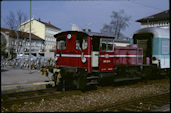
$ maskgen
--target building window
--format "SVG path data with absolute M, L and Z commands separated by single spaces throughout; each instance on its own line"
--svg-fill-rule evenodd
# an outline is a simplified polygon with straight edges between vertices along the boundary
M 169 54 L 169 41 L 167 40 L 162 40 L 162 54 Z

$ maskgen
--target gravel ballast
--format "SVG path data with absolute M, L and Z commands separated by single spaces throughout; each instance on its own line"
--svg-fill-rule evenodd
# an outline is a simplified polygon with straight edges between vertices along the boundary
M 130 85 L 118 86 L 110 86 L 97 89 L 99 90 L 89 91 L 84 93 L 71 95 L 69 96 L 65 96 L 59 99 L 60 98 L 53 98 L 45 99 L 43 98 L 39 101 L 26 101 L 22 103 L 17 103 L 10 106 L 10 108 L 7 108 L 3 106 L 1 106 L 1 111 L 4 112 L 13 112 L 11 111 L 20 112 L 76 112 L 90 110 L 96 107 L 101 106 L 112 103 L 130 99 L 133 99 L 154 94 L 158 94 L 164 92 L 170 91 L 170 80 L 168 79 L 163 79 L 161 80 L 153 80 L 146 82 L 141 82 L 134 84 Z

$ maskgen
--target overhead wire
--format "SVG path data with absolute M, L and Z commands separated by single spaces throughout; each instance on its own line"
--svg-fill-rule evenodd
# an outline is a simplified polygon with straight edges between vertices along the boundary
M 133 4 L 137 4 L 144 7 L 154 9 L 159 11 L 163 11 L 163 9 L 149 5 L 138 2 L 137 1 L 139 0 L 134 1 L 136 0 L 133 1 L 131 0 Z

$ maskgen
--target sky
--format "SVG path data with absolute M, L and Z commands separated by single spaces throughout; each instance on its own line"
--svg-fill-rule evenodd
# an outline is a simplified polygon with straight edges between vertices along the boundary
M 111 20 L 111 16 L 113 10 L 117 12 L 123 9 L 125 13 L 126 14 L 124 15 L 131 16 L 131 21 L 130 19 L 129 26 L 125 30 L 121 31 L 125 36 L 130 37 L 131 37 L 134 32 L 139 29 L 141 24 L 135 21 L 137 20 L 169 9 L 169 0 L 98 0 L 86 0 L 82 1 L 74 0 L 68 1 L 70 0 L 55 0 L 45 1 L 33 0 L 31 3 L 31 15 L 36 19 L 40 18 L 42 20 L 40 21 L 49 22 L 49 20 L 51 24 L 59 28 L 63 31 L 71 30 L 72 26 L 72 24 L 75 24 L 84 29 L 91 29 L 92 32 L 100 32 L 100 29 L 102 29 L 104 24 L 109 24 Z M 1 27 L 7 28 L 7 27 L 4 22 L 5 18 L 8 16 L 10 11 L 13 11 L 15 14 L 18 10 L 22 10 L 28 17 L 29 20 L 30 16 L 30 1 L 7 1 L 7 0 L 1 2 Z

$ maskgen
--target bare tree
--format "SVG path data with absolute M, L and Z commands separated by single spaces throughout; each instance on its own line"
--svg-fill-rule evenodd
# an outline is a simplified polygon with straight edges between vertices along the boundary
M 108 32 L 111 33 L 112 33 L 112 26 L 110 25 L 104 24 L 103 29 L 101 29 L 102 34 L 103 33 L 107 33 L 105 32 L 109 33 Z
M 18 10 L 16 14 L 12 11 L 10 11 L 8 16 L 6 16 L 5 20 L 4 18 L 5 23 L 9 29 L 10 28 L 12 30 L 17 30 L 17 29 L 21 23 L 27 20 L 27 15 L 23 12 L 20 10 L 22 9 Z
M 120 10 L 119 12 L 113 11 L 111 16 L 111 20 L 110 24 L 104 24 L 103 28 L 101 30 L 102 33 L 110 33 L 116 36 L 116 38 L 119 38 L 121 34 L 121 30 L 127 29 L 125 28 L 129 26 L 128 22 L 129 23 L 131 17 L 130 16 L 126 16 L 124 13 L 124 10 Z
M 17 31 L 19 27 L 19 25 L 26 21 L 27 20 L 27 16 L 24 12 L 23 13 L 21 9 L 17 11 L 16 14 L 12 11 L 10 11 L 8 16 L 6 16 L 5 20 L 4 18 L 5 24 L 6 24 L 8 28 L 12 30 L 11 33 L 11 34 L 15 34 L 15 37 L 20 38 L 24 38 L 24 34 L 23 32 L 19 32 Z M 17 44 L 16 48 L 19 52 L 23 46 L 24 48 L 24 44 L 25 40 L 20 40 L 20 41 L 19 43 L 19 39 L 15 41 L 17 41 Z
M 20 25 L 27 20 L 27 15 L 24 13 L 23 13 L 21 9 L 17 11 L 17 15 L 16 19 L 17 21 L 16 20 L 17 23 L 18 28 L 19 26 Z M 21 45 L 20 43 L 18 50 L 19 48 L 19 52 L 22 48 L 22 47 L 24 44 L 26 40 L 26 37 L 23 41 L 22 39 Z M 24 33 L 22 32 L 20 32 L 18 33 L 19 37 L 23 38 L 24 37 Z
M 6 44 L 7 42 L 3 34 L 1 34 L 1 47 L 0 45 L 1 51 L 1 56 L 6 57 L 7 56 L 7 52 L 5 50 L 7 49 Z
M 18 26 L 23 22 L 27 20 L 27 15 L 21 11 L 21 9 L 17 11 L 17 26 Z
M 11 11 L 10 11 L 8 16 L 6 16 L 5 20 L 4 18 L 5 23 L 7 26 L 8 27 L 12 30 L 16 29 L 16 19 L 14 18 L 16 18 L 14 13 Z

